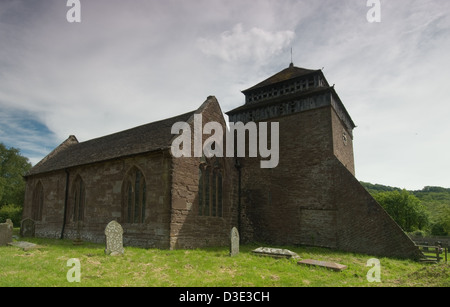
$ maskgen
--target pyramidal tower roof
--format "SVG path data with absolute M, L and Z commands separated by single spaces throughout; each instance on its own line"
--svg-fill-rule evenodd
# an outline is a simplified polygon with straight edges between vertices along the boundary
M 279 83 L 288 80 L 300 77 L 303 77 L 310 74 L 316 73 L 321 70 L 313 70 L 302 68 L 297 67 L 292 63 L 290 63 L 289 67 L 279 72 L 263 81 L 248 89 L 241 92 L 244 94 L 249 91 Z

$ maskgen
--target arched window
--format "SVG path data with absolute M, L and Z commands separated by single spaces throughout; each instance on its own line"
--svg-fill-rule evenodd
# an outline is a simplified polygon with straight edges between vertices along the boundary
M 84 220 L 85 198 L 85 185 L 81 177 L 78 175 L 75 180 L 72 189 L 71 198 L 72 196 L 72 201 L 71 220 L 74 222 L 79 222 Z
M 42 220 L 42 216 L 44 197 L 44 190 L 41 181 L 39 181 L 36 185 L 33 192 L 32 207 L 32 219 L 36 221 L 40 221 Z
M 124 223 L 145 223 L 146 197 L 146 182 L 144 177 L 142 173 L 138 168 L 135 167 L 129 171 L 124 181 L 123 195 L 124 201 L 123 211 Z
M 217 159 L 208 159 L 202 157 L 199 169 L 199 178 L 198 201 L 198 213 L 200 216 L 204 216 L 223 217 L 223 191 L 222 193 L 223 185 L 223 172 L 221 164 L 219 163 Z

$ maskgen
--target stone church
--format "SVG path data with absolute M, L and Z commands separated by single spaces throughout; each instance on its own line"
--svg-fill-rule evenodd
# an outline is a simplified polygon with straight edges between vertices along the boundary
M 23 218 L 34 223 L 34 235 L 40 237 L 73 239 L 77 237 L 94 242 L 105 242 L 104 230 L 109 221 L 116 220 L 124 227 L 124 245 L 170 249 L 228 245 L 231 227 L 238 227 L 242 242 L 257 242 L 275 245 L 299 245 L 316 246 L 374 255 L 408 258 L 416 258 L 420 255 L 416 246 L 356 179 L 353 151 L 353 131 L 355 125 L 335 90 L 327 81 L 322 71 L 299 68 L 291 63 L 288 67 L 256 85 L 244 91 L 245 104 L 227 113 L 230 122 L 279 122 L 279 162 L 276 168 L 260 168 L 260 157 L 173 157 L 171 150 L 172 141 L 178 136 L 171 133 L 172 126 L 178 122 L 186 122 L 193 128 L 195 114 L 202 114 L 203 124 L 213 121 L 220 123 L 226 132 L 227 126 L 217 99 L 211 96 L 195 111 L 84 142 L 79 142 L 75 136 L 71 136 L 31 169 L 27 176 Z M 208 140 L 208 135 L 203 135 L 203 141 Z

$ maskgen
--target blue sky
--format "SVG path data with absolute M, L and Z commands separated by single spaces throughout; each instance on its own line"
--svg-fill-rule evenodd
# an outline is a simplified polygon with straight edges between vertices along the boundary
M 65 0 L 1 0 L 0 5 L 0 142 L 19 148 L 35 164 L 71 134 L 83 141 L 196 109 L 210 94 L 217 97 L 224 112 L 244 104 L 244 98 L 241 91 L 254 85 L 288 66 L 293 48 L 293 63 L 300 68 L 322 69 L 330 84 L 334 84 L 338 93 L 357 126 L 354 132 L 356 175 L 359 180 L 419 190 L 426 185 L 450 187 L 450 120 L 450 105 L 447 91 L 450 62 L 450 0 L 381 0 L 381 23 L 367 22 L 367 1 L 297 0 L 137 0 L 129 1 L 107 0 L 81 0 L 81 23 L 69 23 L 66 18 L 67 8 Z

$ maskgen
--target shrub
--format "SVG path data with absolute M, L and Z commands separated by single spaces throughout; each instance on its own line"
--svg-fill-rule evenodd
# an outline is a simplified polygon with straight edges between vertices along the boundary
M 411 233 L 414 236 L 418 237 L 422 237 L 422 238 L 427 236 L 427 232 L 423 230 L 417 230 Z
M 405 190 L 400 191 L 382 192 L 374 195 L 375 200 L 380 204 L 395 221 L 404 231 L 409 232 L 426 229 L 429 223 L 428 213 L 425 207 L 421 204 L 419 199 Z
M 0 223 L 5 223 L 7 219 L 11 219 L 14 225 L 14 227 L 20 227 L 20 224 L 22 216 L 22 207 L 16 205 L 10 204 L 11 205 L 6 205 L 0 208 Z

